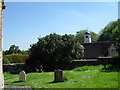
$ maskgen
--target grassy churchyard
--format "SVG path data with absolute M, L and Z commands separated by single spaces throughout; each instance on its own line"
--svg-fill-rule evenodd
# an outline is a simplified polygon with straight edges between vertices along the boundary
M 56 83 L 52 82 L 54 81 L 54 72 L 50 72 L 36 73 L 28 73 L 27 76 L 27 81 L 25 82 L 19 82 L 19 75 L 17 74 L 4 73 L 5 83 L 5 85 L 12 85 L 27 86 L 31 86 L 33 88 L 117 88 L 119 87 L 118 78 L 120 78 L 118 72 L 105 72 L 102 70 L 103 66 L 104 65 L 100 65 L 96 66 L 85 66 L 76 68 L 72 70 L 67 70 L 69 71 L 65 70 L 63 73 L 64 75 L 64 82 L 60 82 Z M 110 65 L 106 66 L 109 67 L 109 66 Z

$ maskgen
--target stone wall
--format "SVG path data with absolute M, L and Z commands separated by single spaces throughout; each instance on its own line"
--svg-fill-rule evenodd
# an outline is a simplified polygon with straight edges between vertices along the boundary
M 115 57 L 111 58 L 107 57 L 106 58 L 105 57 L 101 58 L 91 59 L 93 58 L 89 59 L 84 60 L 86 61 L 79 61 L 81 60 L 75 61 L 74 60 L 71 64 L 70 70 L 71 69 L 81 66 L 87 66 L 85 65 L 90 66 L 92 65 L 93 66 L 100 65 L 105 65 L 103 66 L 110 64 L 114 64 L 112 65 L 116 64 L 114 65 L 119 64 L 120 64 L 120 57 Z
M 13 74 L 19 74 L 19 72 L 23 70 L 27 73 L 36 72 L 36 69 L 31 66 L 30 66 L 26 64 L 17 63 L 13 64 L 3 64 L 3 72 L 9 72 Z
M 25 64 L 3 64 L 3 72 L 9 72 L 13 74 L 17 74 L 24 69 Z
M 108 57 L 105 57 L 101 58 L 88 58 L 84 59 L 86 58 L 78 60 L 72 60 L 74 61 L 67 63 L 69 62 L 64 63 L 66 62 L 56 62 L 54 69 L 55 71 L 55 69 L 70 70 L 76 68 L 77 67 L 84 66 L 88 65 L 86 66 L 90 66 L 93 65 L 91 66 L 101 65 L 101 64 L 105 66 L 105 65 L 110 64 L 119 64 L 120 62 L 120 58 L 108 58 L 110 57 L 106 58 Z M 9 72 L 13 74 L 20 74 L 18 73 L 23 70 L 27 73 L 36 72 L 38 71 L 33 67 L 26 64 L 14 64 L 8 65 L 10 64 L 4 64 L 3 67 L 3 71 L 5 72 Z M 43 71 L 47 72 L 46 71 L 43 66 Z M 49 71 L 48 69 L 47 71 Z
M 120 58 L 118 57 L 104 57 L 100 58 L 82 58 L 78 60 L 74 60 L 68 63 L 63 62 L 59 62 L 55 64 L 55 69 L 69 70 L 76 68 L 76 67 L 85 66 L 87 65 L 88 66 L 104 65 L 104 66 L 110 64 L 119 64 L 120 62 Z

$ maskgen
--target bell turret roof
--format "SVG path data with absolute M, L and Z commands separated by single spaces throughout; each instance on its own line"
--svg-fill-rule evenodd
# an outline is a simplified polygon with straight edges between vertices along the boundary
M 90 34 L 90 32 L 85 32 L 85 34 Z

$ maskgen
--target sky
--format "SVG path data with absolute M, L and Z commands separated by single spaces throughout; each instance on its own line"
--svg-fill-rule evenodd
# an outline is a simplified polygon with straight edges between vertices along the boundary
M 21 50 L 26 50 L 31 47 L 30 46 L 38 41 L 38 38 L 42 37 L 51 33 L 56 33 L 61 35 L 66 34 L 76 34 L 77 31 L 83 30 L 87 29 L 94 32 L 98 34 L 109 22 L 114 21 L 118 19 L 118 2 L 7 2 L 5 3 L 6 7 L 6 10 L 4 10 L 4 16 L 3 35 L 3 50 L 8 50 L 11 45 L 15 45 L 19 46 Z

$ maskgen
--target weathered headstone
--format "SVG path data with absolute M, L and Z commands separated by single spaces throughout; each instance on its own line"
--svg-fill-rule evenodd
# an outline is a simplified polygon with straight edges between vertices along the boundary
M 63 71 L 59 69 L 58 69 L 54 71 L 54 82 L 62 82 L 63 80 Z
M 26 80 L 26 75 L 25 71 L 22 70 L 19 74 L 19 81 L 25 82 Z

